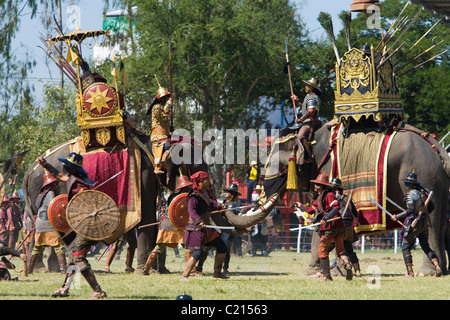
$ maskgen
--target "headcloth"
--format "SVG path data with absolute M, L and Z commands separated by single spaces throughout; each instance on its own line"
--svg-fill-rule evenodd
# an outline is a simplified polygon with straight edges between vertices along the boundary
M 208 173 L 203 171 L 199 171 L 195 173 L 190 178 L 193 184 L 193 189 L 196 191 L 203 192 L 198 184 L 200 181 L 209 177 Z

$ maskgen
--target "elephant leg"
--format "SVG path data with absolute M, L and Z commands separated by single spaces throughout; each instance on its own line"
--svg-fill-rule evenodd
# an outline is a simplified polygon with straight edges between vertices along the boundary
M 318 248 L 320 241 L 320 236 L 318 232 L 314 231 L 312 232 L 311 247 L 311 258 L 310 263 L 307 269 L 305 269 L 304 274 L 305 275 L 311 275 L 315 274 L 320 271 L 319 270 L 319 265 Z

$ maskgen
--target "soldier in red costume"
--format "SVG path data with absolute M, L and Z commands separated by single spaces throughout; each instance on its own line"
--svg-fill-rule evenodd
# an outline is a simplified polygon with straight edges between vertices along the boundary
M 314 183 L 314 189 L 319 195 L 310 207 L 306 207 L 299 203 L 295 204 L 310 214 L 318 213 L 310 220 L 306 222 L 311 223 L 320 222 L 320 231 L 321 239 L 318 248 L 318 254 L 320 265 L 320 269 L 321 275 L 319 280 L 323 281 L 333 280 L 330 273 L 329 257 L 329 253 L 328 249 L 334 240 L 335 246 L 337 256 L 342 259 L 345 265 L 346 273 L 346 279 L 351 280 L 353 276 L 352 271 L 352 266 L 349 259 L 346 254 L 343 243 L 345 232 L 345 225 L 339 214 L 340 208 L 339 204 L 333 192 L 328 176 L 324 174 L 319 174 L 316 180 L 309 181 Z M 340 218 L 332 221 L 327 221 L 334 218 Z

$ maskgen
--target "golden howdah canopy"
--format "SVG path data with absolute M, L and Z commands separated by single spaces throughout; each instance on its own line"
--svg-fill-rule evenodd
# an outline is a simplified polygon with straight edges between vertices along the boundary
M 404 112 L 400 93 L 397 85 L 392 63 L 389 59 L 386 63 L 376 65 L 373 49 L 369 52 L 364 52 L 353 47 L 350 51 L 346 52 L 336 65 L 335 117 L 337 122 L 353 119 L 357 122 L 361 119 L 373 117 L 376 122 L 380 122 L 388 118 L 392 118 L 403 119 Z

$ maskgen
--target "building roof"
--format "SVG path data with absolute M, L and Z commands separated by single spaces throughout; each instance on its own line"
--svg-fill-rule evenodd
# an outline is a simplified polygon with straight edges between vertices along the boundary
M 446 23 L 450 23 L 450 0 L 411 0 L 412 3 L 419 5 L 421 5 L 426 9 L 439 18 L 442 18 Z

